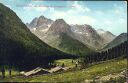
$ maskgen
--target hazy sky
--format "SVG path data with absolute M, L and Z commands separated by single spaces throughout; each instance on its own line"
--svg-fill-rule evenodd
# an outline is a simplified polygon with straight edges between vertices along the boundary
M 16 13 L 21 19 L 24 23 L 30 22 L 33 18 L 38 17 L 42 15 L 53 20 L 60 19 L 58 18 L 62 18 L 69 24 L 88 24 L 92 26 L 96 29 L 101 29 L 111 31 L 113 34 L 118 35 L 123 32 L 127 32 L 127 6 L 125 1 L 44 1 L 38 0 L 40 1 L 24 0 L 0 0 L 0 3 L 2 3 L 10 8 L 16 12 Z

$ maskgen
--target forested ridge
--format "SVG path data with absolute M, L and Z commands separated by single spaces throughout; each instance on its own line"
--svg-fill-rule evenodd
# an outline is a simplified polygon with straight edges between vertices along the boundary
M 115 47 L 109 49 L 105 51 L 99 52 L 89 55 L 85 56 L 83 62 L 84 62 L 84 66 L 90 64 L 102 61 L 105 61 L 117 58 L 122 57 L 127 58 L 128 50 L 127 52 L 128 48 L 128 41 L 126 41 L 120 44 Z
M 45 67 L 49 67 L 48 63 L 49 63 L 56 59 L 65 58 L 72 58 L 75 56 L 68 54 L 67 54 L 49 46 L 40 40 L 39 38 L 32 34 L 26 26 L 14 12 L 10 9 L 1 4 L 0 5 L 0 60 L 0 65 L 8 65 L 16 67 L 20 69 L 30 69 L 39 66 Z

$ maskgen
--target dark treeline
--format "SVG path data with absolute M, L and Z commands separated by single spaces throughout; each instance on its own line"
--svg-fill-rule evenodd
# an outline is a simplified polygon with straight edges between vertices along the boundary
M 55 52 L 53 52 L 50 50 L 50 52 L 47 50 L 45 52 L 45 49 L 39 50 L 36 49 L 31 47 L 29 50 L 28 48 L 30 48 L 26 46 L 27 47 L 23 47 L 25 46 L 21 44 L 19 42 L 15 42 L 11 40 L 7 39 L 5 39 L 6 41 L 3 40 L 3 38 L 0 42 L 0 68 L 4 67 L 5 66 L 12 67 L 19 70 L 19 71 L 24 70 L 28 70 L 33 68 L 40 67 L 47 68 L 52 66 L 48 64 L 50 63 L 54 63 L 52 62 L 57 59 L 72 58 L 76 58 L 76 56 L 74 55 L 67 54 L 59 51 L 57 50 L 52 50 Z M 28 49 L 26 49 L 24 48 L 26 48 Z M 53 53 L 49 53 L 51 52 Z
M 117 58 L 121 56 L 122 56 L 126 57 L 128 53 L 127 54 L 128 46 L 128 41 L 125 41 L 125 42 L 117 46 L 112 48 L 105 51 L 100 52 L 85 56 L 84 59 L 84 64 L 86 65 L 92 63 L 99 62 L 100 61 L 104 61 L 112 59 Z
M 45 43 L 41 41 L 38 37 L 31 33 L 31 32 L 22 21 L 16 14 L 14 11 L 0 3 L 0 69 L 3 66 L 8 66 L 21 70 L 28 70 L 37 67 L 44 67 L 42 68 L 51 67 L 48 64 L 53 62 L 54 60 L 59 59 L 70 58 L 74 58 L 75 56 L 60 51 L 52 47 L 51 47 Z

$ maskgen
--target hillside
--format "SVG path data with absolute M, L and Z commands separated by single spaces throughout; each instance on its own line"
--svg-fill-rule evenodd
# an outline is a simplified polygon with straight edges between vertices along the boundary
M 60 38 L 61 41 L 59 42 L 61 42 L 58 46 L 59 49 L 67 53 L 78 55 L 84 56 L 89 54 L 93 52 L 94 52 L 94 51 L 90 49 L 82 43 L 77 40 L 72 38 L 72 37 L 65 35 L 67 34 L 62 34 Z
M 107 31 L 96 30 L 90 25 L 85 24 L 81 25 L 78 24 L 74 25 L 70 25 L 67 23 L 62 19 L 55 19 L 57 20 L 53 21 L 52 20 L 47 18 L 42 15 L 39 17 L 37 17 L 33 19 L 30 23 L 26 24 L 28 28 L 29 28 L 32 33 L 33 33 L 39 38 L 43 41 L 48 44 L 51 45 L 51 43 L 49 44 L 50 40 L 45 40 L 45 38 L 49 37 L 53 39 L 54 40 L 55 40 L 59 37 L 55 37 L 47 36 L 47 34 L 50 34 L 55 36 L 56 35 L 61 35 L 59 34 L 64 33 L 66 34 L 72 38 L 77 40 L 82 43 L 89 48 L 94 50 L 96 51 L 103 48 L 104 46 L 115 38 L 115 34 L 114 36 L 111 32 Z M 52 43 L 54 43 L 53 40 Z
M 85 45 L 79 41 L 73 38 L 72 38 L 74 34 L 72 33 L 69 25 L 62 19 L 57 19 L 50 27 L 47 32 L 43 35 L 44 34 L 40 32 L 40 34 L 36 31 L 34 32 L 37 36 L 38 37 L 43 41 L 49 45 L 55 48 L 57 48 L 57 49 L 67 53 L 79 56 L 84 56 L 91 53 L 91 52 L 95 52 L 94 51 L 90 49 Z
M 73 25 L 71 26 L 72 32 L 76 35 L 72 37 L 78 40 L 84 44 L 89 46 L 90 49 L 94 49 L 97 50 L 102 48 L 104 41 L 105 40 L 101 37 L 100 36 L 97 32 L 92 26 L 86 24 L 82 25 Z
M 125 59 L 120 59 L 122 58 L 118 59 L 117 59 L 103 62 L 95 65 L 91 65 L 91 66 L 85 69 L 79 70 L 69 71 L 56 74 L 41 75 L 39 76 L 27 78 L 20 77 L 16 77 L 17 73 L 15 70 L 14 74 L 14 78 L 10 78 L 8 77 L 3 80 L 3 79 L 1 80 L 0 78 L 0 82 L 11 82 L 9 81 L 14 82 L 56 82 L 73 83 L 92 83 L 93 80 L 98 81 L 95 83 L 123 83 L 127 80 L 126 79 L 125 77 L 121 77 L 123 73 L 124 74 L 125 74 L 127 73 L 123 71 L 126 70 L 127 64 L 127 60 Z M 63 62 L 64 64 L 65 62 L 66 66 L 75 66 L 75 64 L 73 64 L 71 59 L 64 59 L 62 60 L 57 60 L 56 63 L 60 63 L 60 66 Z M 69 64 L 71 65 L 68 65 Z M 113 82 L 110 82 L 111 81 Z
M 110 32 L 109 31 L 105 31 L 102 29 L 98 29 L 97 32 L 104 40 L 104 44 L 108 44 L 109 43 L 113 40 L 114 40 L 115 37 L 116 39 L 116 36 Z
M 21 67 L 25 68 L 25 67 L 29 68 L 37 66 L 41 66 L 45 67 L 49 65 L 47 64 L 53 60 L 61 58 L 66 58 L 70 56 L 72 57 L 71 55 L 64 53 L 49 46 L 45 43 L 43 42 L 30 32 L 30 31 L 26 26 L 20 19 L 12 10 L 1 4 L 0 5 L 0 60 L 0 65 L 11 65 L 19 67 Z
M 126 41 L 127 41 L 127 33 L 123 33 L 118 36 L 112 41 L 105 46 L 104 49 L 108 49 L 116 46 Z

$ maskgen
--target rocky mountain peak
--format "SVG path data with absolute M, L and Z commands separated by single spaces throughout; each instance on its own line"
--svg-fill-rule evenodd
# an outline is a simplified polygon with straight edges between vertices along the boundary
M 54 22 L 56 23 L 59 24 L 57 23 L 67 24 L 63 19 L 58 19 Z
M 103 29 L 99 29 L 96 31 L 105 31 Z
M 107 34 L 114 36 L 116 36 L 109 31 L 106 31 L 106 35 Z
M 82 26 L 87 27 L 93 27 L 91 25 L 85 24 Z
M 43 16 L 41 16 L 37 18 L 37 17 L 33 19 L 30 23 L 28 27 L 31 28 L 37 28 L 41 27 L 44 28 L 52 24 L 54 22 L 50 19 L 49 19 L 42 15 Z
M 38 19 L 38 21 L 47 20 L 47 18 L 42 15 L 42 17 L 41 15 Z
M 118 36 L 127 36 L 127 33 L 122 33 Z
M 39 27 L 43 25 L 48 25 L 52 23 L 52 20 L 47 18 L 43 16 L 40 16 L 38 19 L 37 23 L 37 27 Z
M 57 33 L 65 33 L 70 31 L 70 26 L 62 19 L 58 19 L 50 26 L 52 27 L 50 27 L 48 32 L 51 31 Z
M 106 32 L 107 31 L 105 31 L 102 29 L 98 29 L 97 32 L 98 34 L 102 34 Z
M 27 26 L 30 28 L 32 28 L 36 27 L 38 18 L 37 17 L 33 19 L 30 23 L 30 25 L 28 22 Z
M 106 44 L 112 41 L 116 36 L 109 31 L 106 31 L 102 29 L 98 29 L 97 32 L 104 40 L 104 44 Z
M 120 35 L 115 38 L 117 39 L 123 40 L 127 39 L 127 33 L 121 33 Z

